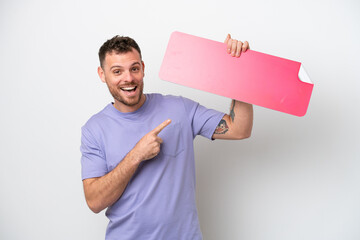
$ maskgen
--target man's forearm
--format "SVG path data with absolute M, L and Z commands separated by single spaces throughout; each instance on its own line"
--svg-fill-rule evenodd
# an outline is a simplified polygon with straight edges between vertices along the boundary
M 230 113 L 225 115 L 219 123 L 212 137 L 212 138 L 217 139 L 242 139 L 250 137 L 252 129 L 253 121 L 253 108 L 251 104 L 246 103 L 234 100 L 232 101 L 230 109 Z
M 231 124 L 234 129 L 239 135 L 244 136 L 244 138 L 249 137 L 250 137 L 252 129 L 253 123 L 253 106 L 250 104 L 243 102 L 235 100 L 232 100 L 232 102 L 230 112 L 230 116 Z
M 97 213 L 115 203 L 122 195 L 128 183 L 141 162 L 151 159 L 157 155 L 160 151 L 160 146 L 163 140 L 158 135 L 163 129 L 171 123 L 171 119 L 168 119 L 140 139 L 134 147 L 116 167 L 109 173 L 101 177 L 97 178 L 85 179 L 83 182 L 85 195 L 88 206 L 93 212 Z
M 126 187 L 128 183 L 138 167 L 140 162 L 135 154 L 131 150 L 125 157 L 112 171 L 105 175 L 98 178 L 84 179 L 84 190 L 87 203 L 89 207 L 93 212 L 97 213 L 101 211 L 116 202 L 120 198 Z

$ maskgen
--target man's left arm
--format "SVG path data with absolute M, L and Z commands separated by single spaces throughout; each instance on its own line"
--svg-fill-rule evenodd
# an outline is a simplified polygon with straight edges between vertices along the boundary
M 212 137 L 214 139 L 242 139 L 250 137 L 252 129 L 253 121 L 253 109 L 252 105 L 247 103 L 235 100 L 232 100 L 230 109 L 230 113 L 225 115 L 219 123 Z M 243 44 L 243 42 L 231 38 L 230 34 L 228 34 L 224 42 L 227 44 L 227 51 L 231 56 L 236 57 L 241 57 L 241 53 L 249 49 L 249 44 L 246 40 Z
M 224 116 L 219 123 L 212 137 L 214 139 L 231 139 L 235 140 L 244 139 L 250 137 L 252 129 L 253 123 L 253 108 L 251 104 L 246 103 L 234 100 L 232 100 L 231 106 L 230 113 L 225 115 Z

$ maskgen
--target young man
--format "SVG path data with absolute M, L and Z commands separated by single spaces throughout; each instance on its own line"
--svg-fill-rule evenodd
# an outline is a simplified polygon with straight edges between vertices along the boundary
M 106 239 L 155 239 L 179 239 L 184 240 L 203 239 L 199 226 L 195 198 L 195 170 L 193 140 L 198 134 L 211 139 L 243 139 L 249 137 L 252 129 L 253 115 L 252 105 L 233 100 L 229 115 L 206 108 L 186 98 L 143 93 L 143 81 L 145 65 L 141 56 L 141 50 L 132 38 L 116 36 L 103 44 L 99 51 L 100 64 L 98 73 L 102 81 L 106 83 L 114 99 L 113 103 L 108 104 L 103 110 L 91 117 L 82 128 L 81 150 L 82 176 L 86 200 L 89 207 L 93 212 L 97 213 L 107 208 L 106 214 L 110 221 L 106 233 Z M 229 34 L 225 41 L 228 47 L 228 53 L 237 58 L 249 48 L 249 44 L 232 39 Z

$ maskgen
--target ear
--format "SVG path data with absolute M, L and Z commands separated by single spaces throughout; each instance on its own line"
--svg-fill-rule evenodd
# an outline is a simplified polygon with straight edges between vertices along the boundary
M 99 78 L 100 76 L 101 81 L 105 83 L 106 82 L 105 79 L 105 74 L 102 68 L 101 67 L 100 65 L 97 70 L 98 72 Z
M 145 77 L 145 66 L 144 61 L 141 61 L 142 65 L 143 74 Z

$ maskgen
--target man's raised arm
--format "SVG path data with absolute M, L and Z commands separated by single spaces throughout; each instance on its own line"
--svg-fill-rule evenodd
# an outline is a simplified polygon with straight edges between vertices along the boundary
M 247 103 L 235 100 L 232 100 L 230 111 L 230 113 L 225 115 L 219 123 L 212 137 L 214 139 L 242 139 L 250 137 L 252 129 L 253 123 L 253 109 L 252 105 Z M 231 38 L 230 34 L 228 34 L 224 42 L 227 44 L 227 52 L 234 57 L 241 57 L 241 53 L 249 49 L 249 44 L 246 40 L 243 44 L 243 42 Z

